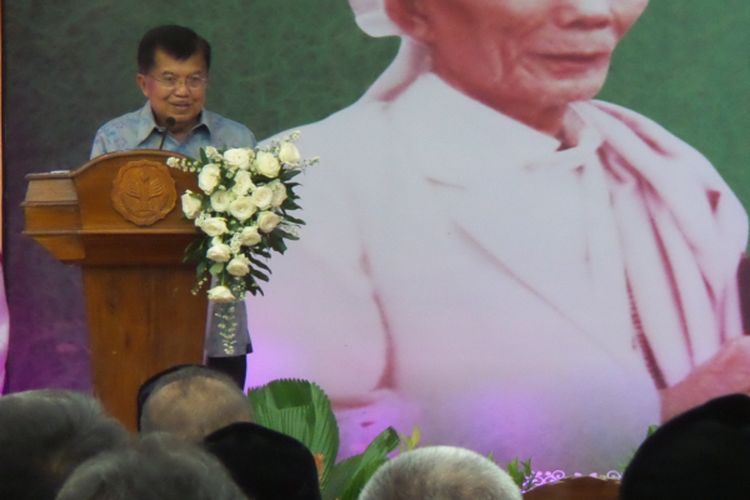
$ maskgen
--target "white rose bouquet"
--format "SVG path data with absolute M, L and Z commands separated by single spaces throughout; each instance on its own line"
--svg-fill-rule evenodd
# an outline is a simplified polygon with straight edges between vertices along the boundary
M 197 282 L 195 292 L 213 276 L 215 284 L 208 292 L 209 301 L 226 303 L 244 298 L 247 291 L 253 294 L 263 293 L 258 281 L 268 281 L 271 271 L 267 263 L 272 251 L 284 253 L 287 247 L 285 240 L 296 240 L 299 226 L 305 223 L 289 213 L 300 208 L 294 190 L 299 184 L 291 180 L 318 159 L 303 160 L 295 144 L 300 134 L 296 133 L 262 148 L 234 148 L 222 151 L 213 147 L 201 148 L 200 160 L 171 157 L 166 161 L 170 167 L 193 173 L 197 176 L 200 192 L 186 191 L 181 197 L 183 214 L 201 230 L 202 235 L 186 249 L 186 261 L 197 262 Z

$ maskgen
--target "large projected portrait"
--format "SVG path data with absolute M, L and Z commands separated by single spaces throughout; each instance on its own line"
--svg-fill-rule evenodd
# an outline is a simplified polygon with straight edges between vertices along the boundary
M 302 127 L 302 152 L 321 156 L 321 164 L 305 175 L 301 192 L 306 223 L 302 237 L 277 263 L 265 297 L 248 301 L 255 351 L 248 378 L 255 385 L 275 377 L 304 377 L 319 382 L 335 401 L 346 453 L 356 452 L 388 424 L 405 433 L 418 425 L 425 443 L 463 445 L 503 460 L 532 457 L 535 467 L 588 471 L 620 466 L 653 424 L 720 393 L 747 390 L 748 339 L 743 338 L 736 275 L 748 232 L 745 210 L 714 168 L 699 152 L 638 112 L 594 99 L 604 83 L 615 47 L 647 6 L 647 0 L 350 0 L 360 27 L 373 36 L 400 35 L 399 55 L 359 101 L 322 121 Z

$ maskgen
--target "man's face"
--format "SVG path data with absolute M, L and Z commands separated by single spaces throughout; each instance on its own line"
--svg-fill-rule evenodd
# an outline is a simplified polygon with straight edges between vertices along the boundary
M 173 130 L 182 131 L 196 124 L 204 105 L 206 89 L 205 85 L 194 85 L 200 78 L 207 79 L 207 70 L 203 54 L 199 52 L 184 60 L 176 59 L 160 49 L 156 49 L 154 60 L 155 64 L 149 73 L 145 75 L 138 73 L 137 82 L 143 93 L 148 99 L 158 124 L 163 125 L 168 117 L 173 117 L 176 123 Z M 170 80 L 177 83 L 172 85 L 168 84 Z
M 397 0 L 413 2 L 413 14 L 420 19 L 411 35 L 430 46 L 434 70 L 450 83 L 476 98 L 499 109 L 530 105 L 555 106 L 593 97 L 604 84 L 613 50 L 621 38 L 645 9 L 649 0 Z

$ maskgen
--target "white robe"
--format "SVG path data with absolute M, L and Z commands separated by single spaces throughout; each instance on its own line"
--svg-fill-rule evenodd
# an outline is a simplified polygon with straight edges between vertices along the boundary
M 321 122 L 302 128 L 301 151 L 306 155 L 319 155 L 323 161 L 302 177 L 302 217 L 308 224 L 286 255 L 272 260 L 273 275 L 264 297 L 249 299 L 250 324 L 257 353 L 249 373 L 252 386 L 277 377 L 302 377 L 319 382 L 337 404 L 345 455 L 356 452 L 388 424 L 405 433 L 419 425 L 423 444 L 460 444 L 503 460 L 532 458 L 535 468 L 599 471 L 620 465 L 659 419 L 659 389 L 681 380 L 697 364 L 708 359 L 725 339 L 741 334 L 736 289 L 736 267 L 747 237 L 744 209 L 710 164 L 699 154 L 660 127 L 635 113 L 604 103 L 574 103 L 577 146 L 560 151 L 559 142 L 469 98 L 427 72 L 389 101 L 368 97 Z

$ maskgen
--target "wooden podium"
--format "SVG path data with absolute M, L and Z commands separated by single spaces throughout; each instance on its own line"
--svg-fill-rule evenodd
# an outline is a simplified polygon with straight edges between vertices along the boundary
M 27 175 L 28 188 L 24 204 L 26 233 L 62 262 L 81 264 L 88 321 L 94 391 L 107 410 L 131 429 L 135 429 L 137 389 L 144 380 L 161 370 L 180 363 L 200 363 L 202 359 L 207 305 L 204 291 L 195 296 L 190 293 L 195 281 L 195 267 L 182 262 L 184 249 L 198 234 L 192 223 L 183 217 L 179 197 L 185 189 L 197 190 L 195 175 L 167 167 L 164 160 L 176 153 L 152 150 L 140 150 L 108 154 L 92 160 L 75 171 Z

